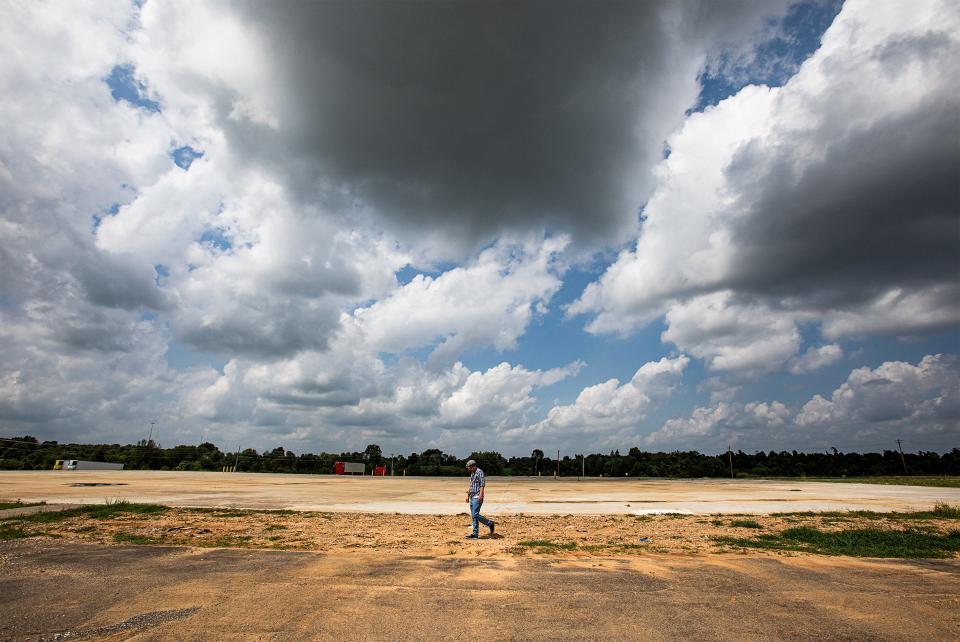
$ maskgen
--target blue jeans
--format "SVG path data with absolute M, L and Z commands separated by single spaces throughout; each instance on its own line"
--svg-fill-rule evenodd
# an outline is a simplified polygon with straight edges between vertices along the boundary
M 482 503 L 477 496 L 470 497 L 470 504 L 472 519 L 472 533 L 474 536 L 478 536 L 478 522 L 483 524 L 489 528 L 493 523 L 493 521 L 479 514 Z

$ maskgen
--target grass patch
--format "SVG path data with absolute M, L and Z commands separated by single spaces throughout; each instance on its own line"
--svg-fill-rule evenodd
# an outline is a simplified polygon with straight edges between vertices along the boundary
M 43 534 L 22 529 L 19 524 L 3 523 L 0 526 L 0 541 L 5 541 L 30 537 Z
M 201 542 L 196 545 L 200 546 L 220 548 L 225 547 L 232 547 L 237 548 L 246 546 L 252 538 L 252 536 L 223 536 L 208 542 Z
M 238 517 L 258 515 L 296 515 L 302 512 L 289 509 L 246 509 L 228 505 L 224 507 L 192 507 L 183 510 L 195 513 L 208 514 L 213 514 L 219 517 Z
M 131 503 L 124 500 L 118 500 L 99 505 L 88 505 L 60 511 L 41 512 L 15 518 L 26 522 L 37 523 L 46 523 L 59 522 L 69 518 L 80 517 L 85 517 L 93 519 L 109 519 L 124 514 L 146 515 L 159 514 L 168 511 L 169 507 L 160 505 Z
M 717 543 L 741 547 L 774 550 L 786 550 L 829 555 L 842 555 L 859 557 L 906 558 L 947 558 L 960 550 L 960 530 L 954 530 L 945 535 L 915 530 L 856 529 L 828 532 L 809 527 L 794 527 L 775 534 L 764 534 L 751 538 L 738 538 L 728 537 L 714 538 Z
M 288 528 L 287 526 L 276 524 L 272 524 L 265 527 L 263 531 L 269 531 L 284 530 Z
M 551 540 L 526 540 L 518 542 L 518 546 L 523 547 L 536 549 L 536 552 L 554 552 L 575 550 L 577 547 L 577 542 L 555 542 Z
M 729 525 L 732 527 L 742 528 L 759 529 L 765 528 L 758 522 L 754 520 L 743 519 L 741 520 L 732 520 Z
M 960 506 L 955 506 L 944 503 L 936 503 L 931 510 L 910 512 L 843 511 L 837 511 L 817 512 L 809 511 L 778 513 L 771 514 L 775 517 L 815 517 L 839 519 L 861 518 L 871 520 L 881 520 L 885 519 L 899 521 L 942 519 L 943 520 L 960 520 Z
M 121 533 L 114 533 L 112 537 L 113 541 L 117 543 L 126 543 L 142 545 L 161 543 L 161 539 L 136 534 L 120 532 Z
M 43 505 L 47 502 L 43 502 L 25 503 L 18 500 L 14 502 L 0 502 L 0 510 L 6 510 L 10 509 L 30 507 L 35 506 Z

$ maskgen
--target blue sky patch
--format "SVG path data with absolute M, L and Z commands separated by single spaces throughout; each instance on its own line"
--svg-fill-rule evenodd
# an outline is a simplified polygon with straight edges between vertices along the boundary
M 229 360 L 225 357 L 195 350 L 186 344 L 174 340 L 169 342 L 165 356 L 169 367 L 181 370 L 197 367 L 208 366 L 217 370 L 222 374 L 224 367 Z
M 105 217 L 117 215 L 120 207 L 120 203 L 113 203 L 108 207 L 93 214 L 91 214 L 92 226 L 91 231 L 94 235 Z
M 193 162 L 195 160 L 203 157 L 204 153 L 193 148 L 187 145 L 173 149 L 171 152 L 171 157 L 176 165 L 185 171 L 189 169 Z
M 166 278 L 170 276 L 170 271 L 168 267 L 162 264 L 155 264 L 154 269 L 156 274 L 155 281 L 158 286 L 161 285 L 161 279 Z
M 819 48 L 822 36 L 842 8 L 842 0 L 815 0 L 792 5 L 776 30 L 774 36 L 756 46 L 753 58 L 744 62 L 732 59 L 729 54 L 722 54 L 718 70 L 706 70 L 700 77 L 701 91 L 696 105 L 690 112 L 703 111 L 706 107 L 715 105 L 740 91 L 743 87 L 753 84 L 762 84 L 771 87 L 783 86 L 796 72 L 802 63 Z
M 160 103 L 147 97 L 148 91 L 146 85 L 135 78 L 135 68 L 132 64 L 116 65 L 105 80 L 110 89 L 112 97 L 118 102 L 124 101 L 150 112 L 160 113 Z
M 212 246 L 222 251 L 227 251 L 232 249 L 233 245 L 232 241 L 226 233 L 226 229 L 217 227 L 219 228 L 208 228 L 202 233 L 199 239 L 200 243 Z

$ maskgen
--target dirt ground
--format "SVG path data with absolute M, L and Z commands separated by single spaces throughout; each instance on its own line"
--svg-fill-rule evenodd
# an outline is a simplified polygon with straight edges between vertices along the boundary
M 38 538 L 0 542 L 0 640 L 166 640 L 199 639 L 294 640 L 615 639 L 658 640 L 956 640 L 960 635 L 960 564 L 956 561 L 886 561 L 843 558 L 657 554 L 588 559 L 482 555 L 472 558 L 409 554 L 391 550 L 352 550 L 350 554 L 154 546 L 109 546 Z
M 338 479 L 330 477 L 185 473 L 39 473 L 0 474 L 0 498 L 101 505 L 100 509 L 31 518 L 15 515 L 52 510 L 52 505 L 16 509 L 0 514 L 15 539 L 0 542 L 0 640 L 122 640 L 240 639 L 263 640 L 525 639 L 759 640 L 960 640 L 960 560 L 878 560 L 735 548 L 717 542 L 716 537 L 750 537 L 798 525 L 828 530 L 857 528 L 908 529 L 944 534 L 957 527 L 955 519 L 849 514 L 782 514 L 811 508 L 893 510 L 929 509 L 937 502 L 960 504 L 956 489 L 761 482 L 598 480 L 491 480 L 488 505 L 497 523 L 496 535 L 468 541 L 462 479 Z M 158 513 L 102 505 L 110 498 L 176 506 Z M 757 514 L 759 506 L 773 506 L 780 514 Z
M 106 519 L 90 519 L 81 515 L 41 524 L 25 524 L 29 529 L 49 537 L 87 543 L 127 542 L 205 547 L 236 547 L 327 552 L 347 555 L 355 551 L 465 558 L 507 558 L 519 555 L 585 559 L 608 556 L 634 556 L 652 553 L 694 554 L 701 555 L 728 551 L 731 547 L 715 542 L 716 537 L 743 538 L 796 526 L 809 526 L 825 531 L 859 528 L 899 529 L 920 527 L 941 535 L 957 528 L 956 521 L 934 519 L 903 521 L 842 515 L 690 516 L 680 514 L 632 515 L 496 515 L 496 533 L 491 537 L 483 526 L 480 541 L 465 540 L 470 524 L 469 515 L 422 515 L 278 511 L 267 512 L 230 509 L 172 509 L 160 514 L 122 514 Z M 785 551 L 766 555 L 799 555 Z M 548 543 L 542 547 L 530 542 Z
M 52 503 L 102 503 L 107 499 L 125 499 L 132 502 L 190 506 L 413 514 L 455 514 L 464 510 L 463 498 L 467 483 L 465 478 L 389 478 L 233 473 L 139 471 L 0 471 L 0 497 Z M 766 514 L 775 512 L 856 510 L 903 511 L 926 509 L 937 501 L 960 506 L 960 489 L 844 483 L 800 483 L 789 481 L 743 480 L 667 480 L 546 478 L 489 478 L 485 510 L 493 514 L 556 514 L 745 513 Z

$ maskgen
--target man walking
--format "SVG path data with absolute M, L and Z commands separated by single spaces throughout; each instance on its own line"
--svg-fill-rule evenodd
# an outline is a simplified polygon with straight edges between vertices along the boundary
M 469 460 L 465 466 L 470 473 L 470 486 L 467 492 L 466 502 L 470 505 L 472 520 L 472 533 L 467 536 L 467 539 L 478 539 L 478 522 L 483 524 L 489 528 L 491 537 L 494 533 L 495 523 L 491 520 L 479 514 L 484 499 L 485 485 L 485 476 L 482 470 L 478 468 L 475 460 Z

